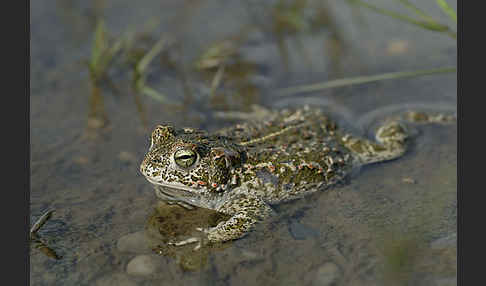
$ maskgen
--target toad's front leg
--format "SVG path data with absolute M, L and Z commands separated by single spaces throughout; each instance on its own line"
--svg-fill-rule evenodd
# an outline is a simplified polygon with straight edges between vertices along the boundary
M 221 222 L 216 226 L 205 230 L 207 237 L 210 242 L 222 242 L 240 238 L 247 234 L 255 224 L 274 213 L 270 206 L 261 199 L 255 196 L 236 192 L 228 197 L 216 210 L 222 213 L 232 215 L 228 220 Z
M 247 234 L 255 224 L 274 213 L 270 206 L 261 199 L 255 196 L 242 193 L 235 192 L 225 197 L 223 201 L 215 208 L 218 211 L 232 216 L 228 220 L 220 222 L 219 224 L 214 227 L 197 230 L 204 232 L 205 238 L 201 239 L 200 237 L 192 237 L 182 241 L 169 243 L 172 245 L 179 246 L 191 243 L 197 243 L 195 250 L 201 247 L 204 242 L 210 242 L 212 243 L 223 242 L 240 238 Z

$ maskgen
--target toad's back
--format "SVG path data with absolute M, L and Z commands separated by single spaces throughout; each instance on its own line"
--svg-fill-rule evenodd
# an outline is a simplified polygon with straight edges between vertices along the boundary
M 267 114 L 265 121 L 249 121 L 218 132 L 219 134 L 232 139 L 245 147 L 247 157 L 242 167 L 241 174 L 242 183 L 249 189 L 246 190 L 262 198 L 270 204 L 293 199 L 319 188 L 334 184 L 345 176 L 357 161 L 352 155 L 352 151 L 343 145 L 342 138 L 335 124 L 318 109 L 300 109 L 293 112 L 286 110 Z

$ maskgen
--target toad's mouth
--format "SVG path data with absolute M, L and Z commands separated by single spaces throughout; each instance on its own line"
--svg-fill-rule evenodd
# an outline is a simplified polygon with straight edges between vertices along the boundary
M 161 193 L 164 194 L 167 199 L 177 200 L 185 198 L 192 198 L 197 196 L 198 190 L 194 188 L 184 185 L 180 183 L 168 183 L 160 181 L 157 181 L 149 177 L 145 177 L 149 182 L 157 186 L 157 190 Z
M 155 185 L 161 186 L 172 189 L 187 191 L 192 192 L 190 191 L 195 191 L 197 190 L 193 188 L 180 183 L 175 182 L 171 183 L 167 183 L 162 181 L 158 181 L 148 177 L 145 178 L 151 183 Z

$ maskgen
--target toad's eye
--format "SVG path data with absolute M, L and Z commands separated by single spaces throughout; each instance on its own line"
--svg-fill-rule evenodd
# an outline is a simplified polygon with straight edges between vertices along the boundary
M 174 154 L 174 160 L 176 164 L 180 167 L 185 168 L 187 168 L 193 165 L 196 161 L 197 157 L 197 153 L 192 150 L 183 149 L 176 151 Z

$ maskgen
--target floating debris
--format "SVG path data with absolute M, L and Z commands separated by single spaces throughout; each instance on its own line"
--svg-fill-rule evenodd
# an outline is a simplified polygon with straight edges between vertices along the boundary
M 30 230 L 30 234 L 31 236 L 36 234 L 39 229 L 43 226 L 52 215 L 54 212 L 53 208 L 52 210 L 49 210 L 42 215 L 34 224 Z
M 402 182 L 409 184 L 416 184 L 417 182 L 415 179 L 408 177 L 405 178 L 404 179 L 403 177 Z
M 57 254 L 52 248 L 48 247 L 46 243 L 43 241 L 41 239 L 37 234 L 37 233 L 42 226 L 48 221 L 54 212 L 53 208 L 44 213 L 34 224 L 31 228 L 30 231 L 30 240 L 32 245 L 33 243 L 34 247 L 34 248 L 38 249 L 43 253 L 49 257 L 58 260 L 62 258 L 62 257 Z

